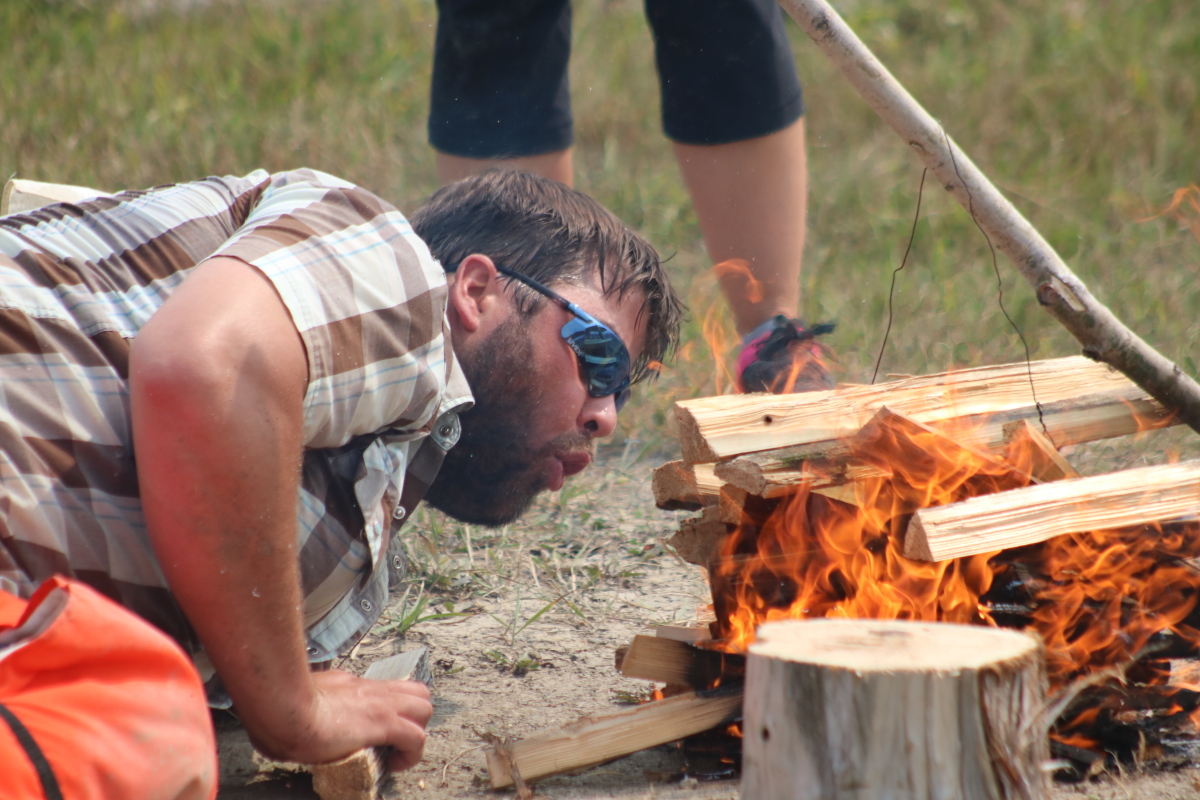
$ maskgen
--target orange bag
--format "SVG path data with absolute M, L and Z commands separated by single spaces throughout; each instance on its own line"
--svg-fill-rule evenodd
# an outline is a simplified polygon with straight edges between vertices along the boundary
M 212 800 L 217 790 L 216 748 L 212 724 L 199 674 L 179 646 L 159 630 L 84 584 L 58 577 L 43 582 L 28 602 L 0 590 L 0 797 L 16 800 L 56 800 Z

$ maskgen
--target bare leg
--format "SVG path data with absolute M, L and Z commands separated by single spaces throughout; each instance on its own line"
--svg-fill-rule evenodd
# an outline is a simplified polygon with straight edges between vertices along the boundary
M 542 154 L 508 159 L 480 159 L 456 156 L 436 151 L 436 158 L 439 180 L 444 185 L 479 173 L 494 166 L 525 170 L 562 183 L 568 186 L 573 186 L 573 171 L 572 150 L 568 149 Z
M 804 123 L 802 118 L 790 126 L 768 136 L 727 144 L 708 146 L 675 144 L 675 153 L 693 201 L 710 258 L 716 264 L 733 259 L 745 260 L 754 279 L 759 282 L 759 292 L 751 291 L 752 282 L 737 274 L 726 274 L 720 284 L 732 311 L 739 334 L 745 334 L 776 314 L 796 317 L 800 296 L 800 270 L 805 237 L 807 181 Z

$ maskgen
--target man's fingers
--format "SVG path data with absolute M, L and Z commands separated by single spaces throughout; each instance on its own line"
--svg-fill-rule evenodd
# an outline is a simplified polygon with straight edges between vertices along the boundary
M 431 698 L 429 690 L 425 684 L 414 681 L 391 681 L 386 684 L 396 689 L 396 690 L 424 700 L 428 702 Z
M 422 696 L 401 690 L 392 695 L 393 709 L 397 717 L 414 722 L 423 729 L 427 725 L 433 714 L 433 708 L 427 689 Z
M 393 748 L 392 754 L 386 766 L 389 771 L 396 772 L 406 770 L 414 766 L 421 760 L 426 736 L 423 723 L 419 727 L 414 721 L 407 719 L 399 720 L 390 743 Z

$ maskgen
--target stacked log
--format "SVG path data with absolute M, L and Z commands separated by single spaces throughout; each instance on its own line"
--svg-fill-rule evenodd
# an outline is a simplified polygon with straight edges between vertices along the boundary
M 862 502 L 862 486 L 868 481 L 890 477 L 892 465 L 871 457 L 871 438 L 884 429 L 941 434 L 948 447 L 971 450 L 980 459 L 995 461 L 1034 484 L 1079 477 L 1058 451 L 1064 446 L 1120 436 L 1178 423 L 1162 406 L 1117 371 L 1082 356 L 971 369 L 898 380 L 871 386 L 846 385 L 827 391 L 787 395 L 741 395 L 701 398 L 675 404 L 682 459 L 657 468 L 652 484 L 659 508 L 698 510 L 700 515 L 683 520 L 677 533 L 667 541 L 684 560 L 707 567 L 737 524 L 752 524 L 801 489 L 852 505 Z M 939 560 L 965 554 L 963 548 L 935 552 L 920 544 L 918 533 L 906 556 Z M 1087 485 L 1051 492 L 1064 509 L 1092 489 Z M 1027 535 L 1025 543 L 1041 540 L 1062 530 L 1050 526 Z M 978 541 L 969 552 L 988 552 L 1012 545 Z

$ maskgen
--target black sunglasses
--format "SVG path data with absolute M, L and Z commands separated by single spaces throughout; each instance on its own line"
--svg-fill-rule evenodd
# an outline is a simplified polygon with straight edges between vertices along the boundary
M 576 317 L 562 327 L 561 336 L 576 355 L 586 378 L 589 395 L 593 397 L 605 397 L 613 394 L 616 410 L 620 410 L 630 397 L 632 362 L 626 346 L 616 333 L 573 303 L 534 279 L 496 264 L 498 272 L 521 282 L 555 302 Z

